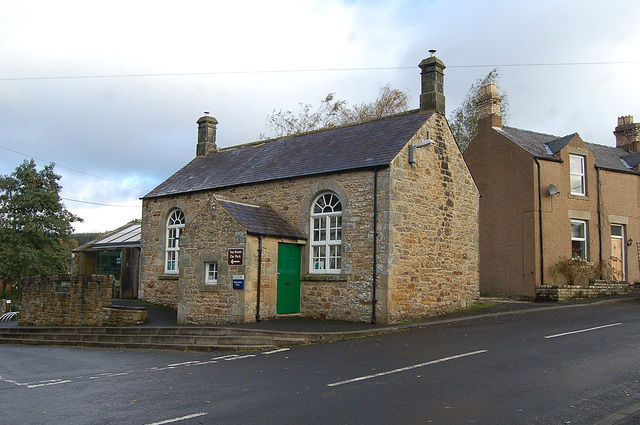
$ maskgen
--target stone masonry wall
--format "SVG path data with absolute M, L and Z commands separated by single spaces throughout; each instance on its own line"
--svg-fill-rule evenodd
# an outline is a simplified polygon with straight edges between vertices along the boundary
M 210 209 L 213 195 L 221 195 L 233 200 L 269 205 L 304 235 L 309 235 L 309 214 L 312 203 L 317 195 L 326 191 L 334 191 L 340 198 L 343 205 L 343 246 L 342 285 L 336 286 L 334 275 L 309 274 L 309 248 L 307 244 L 303 249 L 301 295 L 301 312 L 306 316 L 361 321 L 369 321 L 371 316 L 372 230 L 373 171 L 356 172 L 278 181 L 166 198 L 143 200 L 142 244 L 140 285 L 143 300 L 176 308 L 179 300 L 178 280 L 168 280 L 179 277 L 165 275 L 163 270 L 165 228 L 167 217 L 174 208 L 181 208 L 185 214 L 187 223 L 181 240 L 181 263 L 190 243 L 202 248 L 207 244 L 205 236 L 193 235 L 197 233 L 236 245 L 242 242 L 236 239 L 239 228 L 225 224 L 218 226 L 202 218 L 196 218 Z M 221 305 L 197 314 L 222 314 L 224 322 L 231 322 L 230 317 L 255 320 L 255 300 L 239 300 L 242 291 L 236 291 L 220 302 L 246 302 L 248 310 L 231 312 L 221 310 Z M 261 310 L 271 315 L 275 309 L 275 295 L 261 299 Z M 263 261 L 263 279 L 268 271 L 277 272 L 277 250 L 270 249 L 269 259 L 271 266 L 266 268 Z M 194 262 L 186 267 L 192 275 L 188 279 L 198 279 L 199 272 Z M 244 250 L 248 261 L 257 261 L 255 254 L 257 246 Z M 245 292 L 255 284 L 257 274 L 251 282 L 247 273 L 237 273 L 245 275 Z M 382 201 L 379 206 L 380 214 L 385 214 Z M 180 267 L 180 286 L 183 278 L 183 267 Z M 383 236 L 378 239 L 379 246 L 384 246 Z M 320 302 L 315 295 L 319 293 L 323 294 Z M 190 225 L 195 219 L 198 225 Z M 192 314 L 183 312 L 183 317 Z M 190 296 L 186 291 L 182 296 Z
M 343 254 L 342 272 L 337 279 L 335 275 L 309 273 L 309 244 L 302 249 L 301 292 L 301 313 L 306 317 L 318 318 L 323 317 L 334 320 L 370 321 L 371 316 L 373 232 L 373 171 L 362 171 L 304 178 L 232 188 L 224 193 L 229 196 L 243 201 L 268 204 L 304 235 L 309 235 L 309 216 L 312 204 L 316 196 L 327 191 L 335 192 L 340 198 L 343 206 L 343 238 L 342 242 Z M 277 269 L 277 246 L 273 257 Z M 383 214 L 384 206 L 379 203 L 379 214 Z M 384 245 L 385 241 L 379 237 L 378 246 Z M 385 188 L 379 187 L 380 192 Z
M 27 326 L 103 326 L 104 318 L 103 307 L 110 305 L 112 297 L 112 275 L 52 275 L 50 276 L 30 276 L 22 280 L 21 287 L 19 324 Z
M 415 144 L 421 139 L 433 139 L 433 145 L 416 148 L 416 163 L 408 163 L 408 145 L 395 159 L 391 168 L 390 213 L 388 226 L 391 237 L 389 260 L 389 280 L 387 289 L 389 294 L 389 322 L 414 319 L 422 316 L 442 313 L 469 306 L 479 299 L 478 248 L 479 239 L 478 220 L 479 194 L 444 117 L 434 114 L 414 139 Z
M 584 286 L 574 285 L 538 285 L 536 288 L 536 300 L 557 301 L 566 301 L 576 299 L 589 298 L 593 298 L 628 294 L 630 292 L 629 285 L 625 283 L 612 283 L 601 282 L 591 285 Z
M 245 323 L 246 319 L 246 293 L 252 289 L 245 283 L 245 290 L 233 290 L 232 283 L 232 275 L 244 275 L 246 266 L 227 266 L 227 248 L 241 248 L 247 250 L 247 233 L 214 198 L 209 200 L 186 226 L 181 239 L 180 284 L 178 292 L 178 324 Z M 216 284 L 206 284 L 205 267 L 206 262 L 216 262 L 218 267 L 218 279 Z

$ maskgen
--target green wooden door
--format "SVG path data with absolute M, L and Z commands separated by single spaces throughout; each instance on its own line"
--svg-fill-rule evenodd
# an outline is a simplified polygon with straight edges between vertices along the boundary
M 278 269 L 277 292 L 277 314 L 297 313 L 300 312 L 300 283 L 301 261 L 301 245 L 279 243 L 278 246 Z

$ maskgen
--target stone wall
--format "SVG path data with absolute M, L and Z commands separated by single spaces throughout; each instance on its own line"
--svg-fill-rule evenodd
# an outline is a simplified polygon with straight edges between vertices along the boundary
M 416 163 L 409 163 L 408 145 L 395 159 L 391 169 L 390 210 L 388 227 L 391 235 L 389 253 L 388 304 L 389 322 L 414 319 L 422 316 L 442 313 L 470 306 L 479 299 L 479 259 L 478 252 L 479 236 L 478 219 L 479 195 L 456 143 L 450 133 L 445 118 L 435 114 L 414 138 L 413 143 L 432 138 L 434 144 L 416 148 Z
M 181 241 L 180 287 L 194 288 L 193 283 L 203 280 L 205 255 L 219 255 L 218 264 L 226 263 L 226 257 L 219 253 L 219 247 L 243 247 L 241 228 L 230 217 L 219 222 L 211 216 L 211 209 L 214 204 L 213 196 L 223 196 L 233 200 L 269 205 L 304 235 L 309 235 L 309 213 L 315 197 L 322 192 L 333 191 L 340 197 L 343 207 L 343 261 L 341 277 L 343 284 L 336 286 L 334 275 L 309 274 L 309 249 L 306 245 L 302 251 L 301 313 L 308 317 L 322 317 L 339 320 L 367 321 L 371 318 L 373 231 L 372 223 L 373 203 L 373 170 L 270 182 L 166 198 L 143 200 L 141 280 L 142 298 L 153 303 L 178 308 L 179 317 L 193 316 L 183 323 L 209 323 L 211 319 L 194 318 L 222 314 L 222 323 L 236 322 L 242 317 L 247 321 L 255 320 L 255 286 L 257 279 L 257 270 L 219 271 L 220 277 L 245 274 L 245 291 L 231 291 L 228 284 L 204 290 L 202 283 L 195 283 L 197 294 L 190 289 L 183 293 L 178 288 L 177 276 L 165 275 L 163 270 L 165 229 L 167 217 L 174 208 L 181 208 L 185 214 L 187 223 Z M 265 238 L 267 256 L 263 258 L 263 291 L 261 295 L 261 312 L 268 317 L 275 317 L 275 279 L 277 272 L 277 238 Z M 179 299 L 186 301 L 200 297 L 198 311 L 180 312 Z M 257 269 L 257 237 L 253 246 L 246 248 L 247 263 L 251 262 Z M 380 197 L 378 206 L 380 217 L 385 214 L 385 197 Z M 384 233 L 380 232 L 377 245 L 382 248 L 386 242 Z M 231 305 L 239 302 L 245 307 L 231 312 Z M 378 173 L 380 181 L 384 182 L 389 170 Z M 384 191 L 384 184 L 380 183 L 379 192 Z M 319 300 L 315 295 L 319 293 L 323 294 Z M 181 264 L 188 258 L 189 264 Z
M 568 285 L 538 285 L 536 289 L 537 295 L 536 300 L 557 301 L 566 301 L 576 299 L 589 298 L 593 298 L 628 294 L 630 292 L 629 285 L 625 283 L 613 283 L 599 282 L 588 286 Z
M 30 276 L 23 279 L 21 285 L 19 324 L 27 326 L 102 326 L 104 319 L 103 307 L 110 305 L 112 297 L 112 275 L 50 275 L 48 276 Z
M 102 319 L 101 326 L 112 326 L 114 327 L 140 325 L 146 323 L 147 319 L 147 311 L 146 307 L 126 306 L 128 307 L 110 305 L 102 308 Z
M 245 274 L 244 268 L 227 266 L 227 248 L 242 248 L 247 252 L 247 236 L 244 230 L 216 200 L 212 198 L 197 213 L 191 212 L 192 218 L 187 224 L 181 238 L 180 269 L 180 283 L 178 291 L 178 324 L 244 323 L 248 312 L 245 299 L 247 292 L 252 290 L 251 285 L 246 285 L 244 290 L 234 290 L 232 286 L 232 276 Z M 218 269 L 218 283 L 206 283 L 205 266 L 207 262 L 216 262 Z

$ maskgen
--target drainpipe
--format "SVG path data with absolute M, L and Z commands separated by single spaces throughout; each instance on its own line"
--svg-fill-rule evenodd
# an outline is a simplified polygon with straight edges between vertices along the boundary
M 602 250 L 602 228 L 601 205 L 601 184 L 599 168 L 596 168 L 597 188 L 597 204 L 598 224 L 599 258 L 599 262 L 601 268 L 602 266 L 603 259 Z
M 376 323 L 376 312 L 377 298 L 376 294 L 377 272 L 377 210 L 377 192 L 378 174 L 378 170 L 376 167 L 374 170 L 373 199 L 373 262 L 372 285 L 372 316 L 371 323 L 374 324 Z
M 256 317 L 256 322 L 261 322 L 260 316 L 260 312 L 261 290 L 261 285 L 262 263 L 263 239 L 263 236 L 259 236 L 258 260 L 258 267 L 257 290 L 257 294 Z
M 541 181 L 541 166 L 538 158 L 534 158 L 535 162 L 537 165 L 538 191 L 539 217 L 539 233 L 540 255 L 540 280 L 542 286 L 544 283 L 544 256 L 543 233 L 543 214 L 542 210 Z

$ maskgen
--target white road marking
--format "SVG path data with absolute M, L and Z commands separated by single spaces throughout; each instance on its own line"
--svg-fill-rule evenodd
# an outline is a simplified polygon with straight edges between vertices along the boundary
M 228 355 L 217 357 L 212 358 L 211 360 L 224 360 L 226 359 L 238 357 L 240 355 L 234 354 L 230 355 Z
M 250 355 L 240 356 L 229 358 L 223 359 L 226 361 L 230 361 L 243 359 L 255 357 L 257 356 L 252 354 Z
M 89 379 L 97 379 L 106 377 L 110 377 L 121 376 L 129 374 L 131 372 L 122 372 L 118 373 L 114 372 L 106 372 L 108 373 L 103 373 L 96 376 L 90 376 Z
M 568 332 L 552 335 L 546 336 L 543 338 L 548 339 L 553 338 L 570 335 L 580 333 L 611 327 L 621 325 L 624 323 L 612 323 L 614 324 L 610 324 L 591 328 L 579 330 Z
M 289 348 L 281 348 L 283 349 L 279 349 L 267 352 L 264 352 L 261 354 L 266 355 L 274 354 L 276 353 L 288 351 L 291 349 Z
M 196 363 L 200 363 L 197 361 L 189 361 L 187 362 L 186 362 L 170 364 L 167 366 L 181 366 L 190 365 Z
M 364 376 L 359 377 L 333 383 L 326 385 L 329 387 L 333 387 L 379 377 L 382 376 L 398 373 L 435 364 L 447 361 L 483 353 L 487 352 L 487 350 L 481 350 L 477 351 L 461 354 L 431 361 L 401 368 Z
M 36 384 L 26 385 L 26 387 L 31 389 L 36 388 L 61 384 L 69 383 L 73 382 L 70 380 L 56 380 L 58 381 L 49 382 L 38 384 Z
M 151 367 L 141 370 L 130 370 L 123 372 L 108 372 L 90 376 L 79 376 L 75 377 L 76 381 L 84 379 L 92 380 L 104 378 L 109 378 L 123 376 L 135 373 L 145 373 L 176 369 L 179 367 L 185 367 L 198 366 L 218 363 L 220 360 L 229 361 L 253 358 L 255 354 L 245 355 L 241 356 L 237 354 L 231 354 L 212 358 L 211 360 L 199 361 L 189 361 L 178 363 L 169 364 L 163 367 Z M 26 382 L 20 382 L 4 378 L 0 375 L 0 381 L 19 386 L 23 386 L 31 389 L 67 383 L 71 383 L 73 380 L 65 379 L 57 379 L 44 381 L 40 381 L 32 383 Z M 289 350 L 287 347 L 286 349 L 276 350 L 262 354 L 270 354 Z
M 177 422 L 189 419 L 207 415 L 209 413 L 203 412 L 199 412 L 201 413 L 197 413 L 176 418 L 164 420 L 164 421 L 155 422 L 147 424 L 145 425 L 160 425 Z

